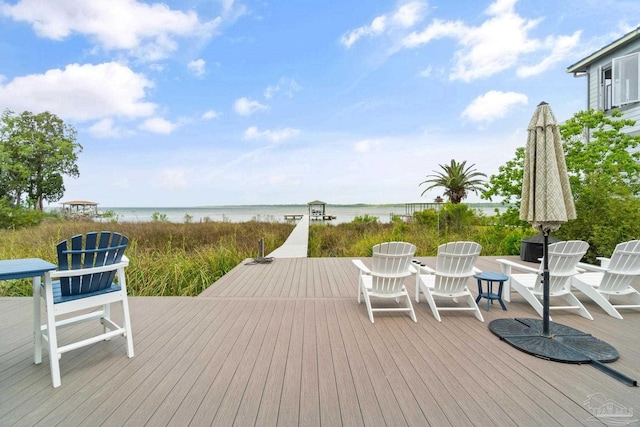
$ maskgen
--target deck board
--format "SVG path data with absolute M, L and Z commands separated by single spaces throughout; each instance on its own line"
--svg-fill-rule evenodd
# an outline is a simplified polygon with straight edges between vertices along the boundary
M 583 403 L 594 393 L 600 393 L 623 407 L 640 411 L 640 389 L 628 387 L 588 365 L 559 364 L 531 357 L 498 340 L 486 327 L 491 320 L 508 317 L 537 317 L 534 310 L 515 292 L 506 312 L 495 303 L 488 312 L 481 306 L 485 322 L 480 322 L 469 312 L 446 312 L 437 323 L 423 297 L 415 307 L 418 323 L 414 323 L 406 313 L 378 313 L 371 325 L 364 305 L 356 303 L 357 270 L 347 258 L 281 258 L 270 264 L 240 264 L 198 297 L 130 297 L 136 357 L 127 359 L 124 340 L 117 338 L 65 354 L 61 361 L 62 387 L 52 389 L 46 349 L 41 365 L 33 365 L 30 298 L 0 298 L 0 425 L 228 425 L 246 426 L 339 425 L 457 425 L 601 425 Z M 554 320 L 600 337 L 621 351 L 621 359 L 610 366 L 631 377 L 640 378 L 640 311 L 623 310 L 624 320 L 615 320 L 581 294 L 577 294 L 594 317 L 593 322 L 569 312 L 553 312 Z M 76 338 L 100 326 L 89 324 L 62 330 L 61 340 Z M 480 257 L 478 267 L 489 271 L 499 269 L 494 257 Z M 410 277 L 406 283 L 412 295 L 415 282 Z M 434 258 L 423 258 L 426 265 L 434 264 Z M 474 295 L 477 289 L 471 279 L 469 284 Z

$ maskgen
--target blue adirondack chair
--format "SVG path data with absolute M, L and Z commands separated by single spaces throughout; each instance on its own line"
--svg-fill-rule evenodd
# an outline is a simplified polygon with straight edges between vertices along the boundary
M 58 263 L 58 270 L 45 273 L 43 289 L 39 291 L 41 298 L 36 294 L 34 300 L 39 302 L 44 299 L 46 310 L 46 321 L 42 326 L 40 319 L 40 302 L 34 308 L 35 363 L 41 363 L 42 341 L 43 337 L 48 344 L 53 386 L 57 387 L 61 385 L 59 361 L 63 353 L 121 335 L 126 337 L 127 354 L 129 358 L 134 357 L 134 352 L 124 269 L 130 263 L 124 253 L 129 238 L 118 233 L 103 231 L 73 236 L 70 241 L 64 240 L 57 245 Z M 58 328 L 93 319 L 99 319 L 103 326 L 103 332 L 96 336 L 58 347 Z M 110 320 L 110 304 L 120 301 L 123 311 L 123 327 Z M 60 320 L 55 318 L 75 312 L 75 314 Z M 87 312 L 88 308 L 95 310 Z

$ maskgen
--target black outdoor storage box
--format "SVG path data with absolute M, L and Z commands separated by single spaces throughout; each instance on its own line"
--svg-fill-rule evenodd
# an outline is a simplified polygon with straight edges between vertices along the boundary
M 541 234 L 521 240 L 520 257 L 522 261 L 532 262 L 539 263 L 543 255 L 543 250 L 544 236 Z M 548 240 L 549 244 L 554 243 L 560 241 L 559 239 L 549 236 Z

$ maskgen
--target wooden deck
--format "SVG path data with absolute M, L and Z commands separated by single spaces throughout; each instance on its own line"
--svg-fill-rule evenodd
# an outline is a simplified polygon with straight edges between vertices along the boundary
M 481 305 L 485 324 L 469 313 L 457 312 L 444 313 L 442 323 L 437 323 L 424 300 L 415 305 L 418 324 L 404 314 L 376 314 L 374 325 L 369 322 L 364 305 L 356 304 L 357 271 L 348 258 L 282 258 L 270 264 L 241 264 L 198 297 L 130 297 L 136 357 L 126 358 L 124 339 L 115 339 L 66 354 L 61 361 L 62 387 L 53 389 L 46 355 L 41 365 L 33 365 L 30 298 L 0 298 L 0 426 L 63 425 L 134 425 L 341 426 L 375 425 L 408 426 L 540 426 L 607 425 L 592 416 L 587 400 L 599 406 L 608 398 L 614 406 L 634 411 L 640 419 L 640 388 L 628 387 L 588 365 L 570 365 L 546 361 L 524 354 L 497 339 L 486 327 L 492 319 L 507 317 L 536 317 L 534 310 L 515 293 L 505 313 L 495 303 L 488 313 Z M 639 380 L 640 374 L 640 311 L 625 310 L 623 321 L 612 318 L 594 304 L 579 296 L 596 320 L 590 321 L 571 313 L 554 313 L 554 320 L 600 337 L 620 350 L 621 359 L 610 366 Z M 62 331 L 62 339 L 74 337 L 97 326 L 88 325 Z M 482 256 L 477 267 L 492 271 L 498 268 L 493 258 Z M 435 259 L 423 258 L 432 267 Z M 413 279 L 406 282 L 413 291 Z

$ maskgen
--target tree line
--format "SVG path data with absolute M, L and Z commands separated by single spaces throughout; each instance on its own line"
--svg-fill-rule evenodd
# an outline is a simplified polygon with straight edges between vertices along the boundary
M 623 114 L 617 110 L 608 113 L 592 110 L 581 111 L 559 126 L 573 196 L 578 217 L 562 226 L 554 235 L 561 239 L 583 240 L 591 244 L 588 256 L 599 255 L 609 255 L 617 243 L 640 238 L 640 136 L 625 133 L 623 128 L 634 126 L 636 121 L 623 118 Z M 436 187 L 444 188 L 444 195 L 453 204 L 460 203 L 470 191 L 480 192 L 483 199 L 491 201 L 493 197 L 499 197 L 510 207 L 498 218 L 504 226 L 530 228 L 529 224 L 519 219 L 525 155 L 525 147 L 517 147 L 515 157 L 499 168 L 498 174 L 491 176 L 487 183 L 479 177 L 486 176 L 464 162 L 451 161 L 450 165 L 440 165 L 442 171 L 429 176 L 420 185 L 431 184 L 426 190 Z
M 5 109 L 0 118 L 0 203 L 9 208 L 25 207 L 39 211 L 43 210 L 44 201 L 55 202 L 63 197 L 65 189 L 63 176 L 79 177 L 79 170 L 77 164 L 78 156 L 83 147 L 77 142 L 77 133 L 73 127 L 65 123 L 54 114 L 47 112 L 35 114 L 25 110 L 21 115 Z

